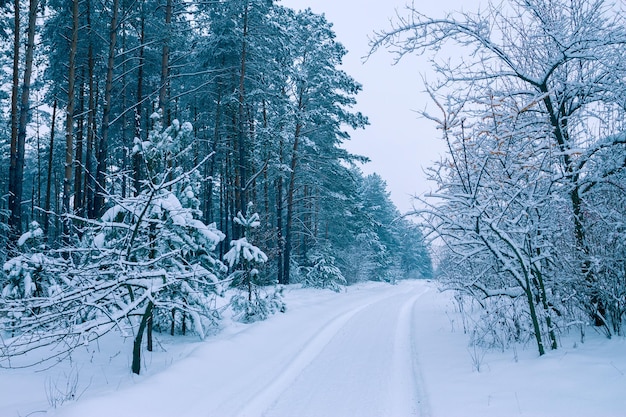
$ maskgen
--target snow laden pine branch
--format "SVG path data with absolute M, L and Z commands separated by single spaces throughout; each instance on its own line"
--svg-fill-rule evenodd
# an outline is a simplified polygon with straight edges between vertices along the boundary
M 4 284 L 0 313 L 5 335 L 2 340 L 0 360 L 4 366 L 16 366 L 15 358 L 41 348 L 38 360 L 45 361 L 69 354 L 77 347 L 90 342 L 114 330 L 124 337 L 134 335 L 133 372 L 139 373 L 141 344 L 145 330 L 151 350 L 152 328 L 174 332 L 178 325 L 185 329 L 187 320 L 191 322 L 194 332 L 203 338 L 209 328 L 216 325 L 218 318 L 214 298 L 222 294 L 222 275 L 227 269 L 212 253 L 225 236 L 213 224 L 207 225 L 197 218 L 199 202 L 195 196 L 202 180 L 197 166 L 189 171 L 164 170 L 167 158 L 182 158 L 190 148 L 185 145 L 191 129 L 190 124 L 174 122 L 167 129 L 161 130 L 160 116 L 156 114 L 152 116 L 155 126 L 147 142 L 136 144 L 135 150 L 144 160 L 147 175 L 142 188 L 132 197 L 110 199 L 111 206 L 99 220 L 80 219 L 84 226 L 81 239 L 73 245 L 52 251 L 40 244 L 32 247 L 34 254 L 12 259 L 5 264 L 5 269 L 13 279 Z M 38 234 L 31 232 L 24 241 Z

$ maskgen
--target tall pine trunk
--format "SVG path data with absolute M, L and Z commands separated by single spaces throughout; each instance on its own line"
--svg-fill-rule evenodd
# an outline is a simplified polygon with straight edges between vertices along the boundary
M 159 91 L 159 107 L 162 112 L 162 118 L 166 127 L 171 122 L 169 113 L 167 96 L 169 79 L 169 63 L 170 47 L 169 47 L 171 32 L 172 8 L 172 0 L 167 0 L 165 11 L 165 36 L 162 47 L 161 68 L 161 83 Z
M 284 250 L 283 227 L 283 178 L 279 173 L 276 186 L 276 228 L 277 250 L 277 277 L 279 284 L 286 284 L 284 276 L 284 269 L 283 265 L 284 259 Z
M 294 209 L 295 183 L 300 138 L 302 126 L 298 121 L 295 130 L 291 161 L 291 169 L 287 193 L 287 213 L 285 229 L 284 262 L 283 260 L 283 280 L 284 284 L 290 284 L 290 266 L 292 245 Z
M 99 139 L 97 150 L 96 187 L 94 199 L 94 213 L 96 217 L 102 215 L 105 207 L 105 197 L 107 193 L 106 181 L 107 159 L 107 155 L 109 136 L 109 130 L 112 94 L 113 76 L 115 61 L 115 52 L 117 36 L 119 9 L 119 0 L 113 0 L 112 9 L 112 16 L 109 31 L 109 46 L 107 64 L 107 72 L 106 76 L 101 135 Z
M 81 76 L 81 84 L 79 94 L 79 107 L 78 111 L 80 115 L 77 121 L 76 144 L 74 166 L 74 209 L 78 216 L 84 217 L 85 213 L 84 200 L 83 176 L 84 166 L 83 162 L 84 156 L 84 131 L 85 91 L 85 73 L 83 69 Z
M 9 180 L 9 208 L 11 215 L 9 220 L 10 232 L 17 235 L 21 232 L 21 212 L 17 211 L 15 207 L 15 201 L 12 199 L 16 192 L 15 176 L 17 175 L 17 161 L 19 112 L 18 108 L 19 98 L 19 73 L 20 51 L 20 0 L 14 0 L 14 34 L 12 80 L 11 103 L 11 134 L 10 157 Z
M 94 142 L 96 127 L 96 101 L 97 89 L 95 81 L 95 61 L 92 40 L 91 11 L 90 2 L 87 2 L 86 18 L 87 22 L 87 30 L 89 34 L 88 57 L 88 85 L 89 89 L 87 121 L 87 138 L 85 160 L 84 204 L 87 217 L 92 219 L 95 218 L 94 207 L 94 195 L 95 183 L 93 158 L 94 150 Z
M 278 174 L 276 180 L 276 229 L 277 251 L 277 279 L 280 284 L 285 284 L 283 263 L 284 261 L 284 250 L 283 227 L 283 206 L 284 198 L 283 185 L 284 181 L 282 172 L 282 168 Z M 279 165 L 282 166 L 284 162 L 284 143 L 282 134 L 279 134 Z
M 204 215 L 205 223 L 209 224 L 214 221 L 213 209 L 214 210 L 213 198 L 216 170 L 216 155 L 214 154 L 211 158 L 208 164 L 206 164 L 207 169 L 206 174 L 207 181 L 206 182 L 206 192 L 204 208 Z M 221 103 L 222 93 L 221 83 L 218 80 L 218 86 L 216 104 L 214 129 L 213 142 L 210 148 L 207 153 L 216 152 L 219 144 L 220 138 Z
M 238 158 L 236 168 L 236 191 L 235 212 L 239 212 L 244 213 L 246 205 L 246 186 L 247 176 L 246 171 L 247 167 L 246 154 L 246 141 L 245 110 L 245 86 L 248 40 L 248 12 L 249 6 L 247 0 L 244 5 L 243 18 L 243 25 L 242 46 L 240 60 L 239 88 L 238 95 L 237 134 L 237 144 Z M 236 226 L 234 232 L 234 238 L 243 237 L 243 228 Z
M 64 214 L 70 214 L 72 210 L 70 202 L 72 175 L 72 169 L 74 165 L 73 147 L 74 137 L 74 118 L 75 96 L 76 64 L 75 64 L 78 39 L 78 29 L 79 15 L 78 6 L 79 0 L 73 0 L 72 5 L 72 36 L 70 45 L 70 49 L 68 69 L 68 99 L 66 119 L 65 137 L 66 141 L 64 178 L 63 185 L 63 210 Z M 70 218 L 66 216 L 63 222 L 63 239 L 66 243 L 69 242 L 71 231 L 71 222 Z
M 137 102 L 135 106 L 134 113 L 135 120 L 134 121 L 134 136 L 136 141 L 141 141 L 142 131 L 142 125 L 141 121 L 142 117 L 143 87 L 144 57 L 145 31 L 145 15 L 143 6 L 143 2 L 141 6 L 140 39 L 139 58 L 137 78 Z M 135 195 L 139 194 L 141 186 L 141 181 L 142 177 L 141 170 L 143 159 L 141 152 L 135 152 L 133 155 L 133 186 Z
M 29 7 L 27 37 L 24 74 L 17 127 L 17 135 L 11 139 L 9 178 L 9 204 L 10 216 L 9 220 L 10 234 L 10 241 L 15 243 L 22 232 L 22 210 L 24 170 L 25 146 L 29 107 L 29 102 L 35 42 L 36 18 L 39 0 L 30 0 Z M 18 47 L 14 52 L 14 71 L 16 67 L 16 56 L 19 61 L 19 1 L 15 0 L 14 10 L 16 21 L 15 25 L 16 33 L 14 40 Z M 13 80 L 13 90 L 15 87 L 15 74 Z M 16 116 L 12 115 L 12 123 Z M 17 97 L 12 99 L 12 107 L 14 101 Z
M 53 104 L 53 108 L 51 126 L 49 147 L 48 162 L 47 172 L 46 191 L 44 211 L 44 221 L 43 227 L 45 239 L 49 241 L 49 229 L 50 221 L 49 216 L 51 208 L 51 191 L 53 167 L 53 155 L 56 124 L 57 100 L 55 99 Z

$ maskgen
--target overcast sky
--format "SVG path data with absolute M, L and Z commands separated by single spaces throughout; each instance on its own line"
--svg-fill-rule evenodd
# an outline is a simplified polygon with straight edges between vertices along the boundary
M 391 27 L 389 21 L 397 12 L 404 14 L 405 0 L 281 0 L 281 4 L 296 9 L 310 8 L 317 13 L 324 13 L 329 21 L 333 23 L 337 38 L 350 51 L 344 60 L 344 70 L 364 86 L 357 99 L 358 103 L 356 109 L 368 116 L 371 124 L 364 130 L 351 132 L 352 139 L 346 146 L 352 152 L 369 157 L 373 161 L 363 167 L 365 173 L 377 172 L 386 180 L 392 199 L 402 213 L 412 209 L 412 195 L 420 195 L 431 190 L 434 186 L 427 182 L 423 171 L 444 152 L 444 145 L 433 123 L 419 118 L 415 111 L 433 107 L 423 92 L 422 74 L 430 75 L 427 59 L 410 57 L 393 66 L 393 56 L 386 51 L 379 51 L 363 65 L 362 58 L 368 53 L 368 38 L 374 31 Z M 430 16 L 437 17 L 449 11 L 457 10 L 476 11 L 480 0 L 414 0 L 417 9 Z

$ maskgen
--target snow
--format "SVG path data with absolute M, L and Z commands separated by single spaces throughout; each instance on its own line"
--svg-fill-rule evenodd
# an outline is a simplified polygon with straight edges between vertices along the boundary
M 114 205 L 105 212 L 101 219 L 103 223 L 111 223 L 115 222 L 118 217 L 120 213 L 126 212 L 125 208 L 120 205 Z
M 176 196 L 173 193 L 169 192 L 161 196 L 155 201 L 155 205 L 159 206 L 163 211 L 167 212 L 172 220 L 173 224 L 178 226 L 185 227 L 189 224 L 188 223 L 192 218 L 191 213 L 187 210 L 183 209 L 182 205 Z
M 223 257 L 227 263 L 231 269 L 234 265 L 238 265 L 242 258 L 248 262 L 261 263 L 265 263 L 268 259 L 266 254 L 257 247 L 248 242 L 246 237 L 244 237 L 239 239 L 231 241 L 231 248 Z
M 623 416 L 626 409 L 626 339 L 616 337 L 609 341 L 588 327 L 583 344 L 578 333 L 562 336 L 561 348 L 538 358 L 533 346 L 520 346 L 508 351 L 476 351 L 468 347 L 469 335 L 464 334 L 450 292 L 439 292 L 435 283 L 424 281 L 402 281 L 394 286 L 382 283 L 366 283 L 349 287 L 342 293 L 289 286 L 284 291 L 287 313 L 274 315 L 265 321 L 248 324 L 231 322 L 226 315 L 223 330 L 201 342 L 195 337 L 158 335 L 155 352 L 144 352 L 144 373 L 137 377 L 129 372 L 132 338 L 122 344 L 118 335 L 108 335 L 74 353 L 71 360 L 47 370 L 23 369 L 1 370 L 0 377 L 0 416 L 48 415 L 62 417 L 93 416 L 221 416 L 429 416 L 433 417 L 476 416 Z
M 204 224 L 202 221 L 195 219 L 189 219 L 188 222 L 188 226 L 196 230 L 204 239 L 210 243 L 215 246 L 225 238 L 225 236 L 222 232 L 217 229 L 215 223 L 212 223 L 209 225 Z
M 23 246 L 28 240 L 39 238 L 43 237 L 43 232 L 41 228 L 37 227 L 35 229 L 22 234 L 18 240 L 17 245 L 19 247 Z

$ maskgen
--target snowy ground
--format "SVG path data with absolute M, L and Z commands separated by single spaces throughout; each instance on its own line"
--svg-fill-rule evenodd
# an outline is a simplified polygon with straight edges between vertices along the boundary
M 475 352 L 468 348 L 468 338 L 459 328 L 460 319 L 456 314 L 448 293 L 440 293 L 433 282 L 407 280 L 394 287 L 374 282 L 351 287 L 343 294 L 291 287 L 285 292 L 289 311 L 261 323 L 229 325 L 219 334 L 199 343 L 191 337 L 180 338 L 159 337 L 159 350 L 144 357 L 144 373 L 139 377 L 130 375 L 130 339 L 122 347 L 118 338 L 111 338 L 77 352 L 71 361 L 48 370 L 0 370 L 0 417 L 33 415 L 166 417 L 289 416 L 427 416 L 440 417 L 463 416 L 626 416 L 626 339 L 619 338 L 609 341 L 589 330 L 584 345 L 575 336 L 562 340 L 562 348 L 539 359 L 531 346 L 505 352 Z M 477 359 L 482 367 L 479 373 L 475 368 Z

